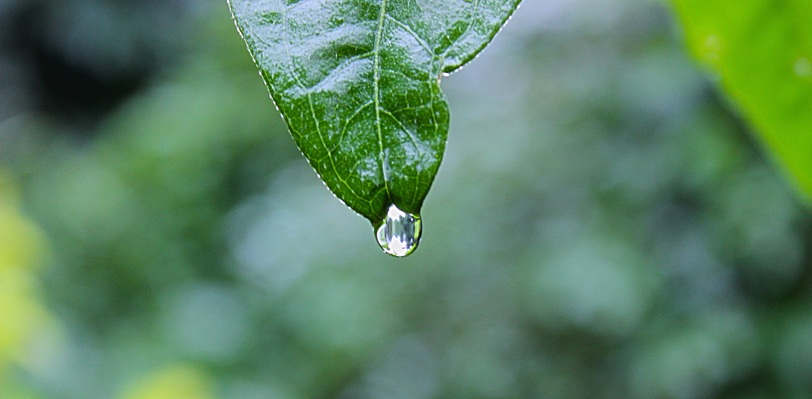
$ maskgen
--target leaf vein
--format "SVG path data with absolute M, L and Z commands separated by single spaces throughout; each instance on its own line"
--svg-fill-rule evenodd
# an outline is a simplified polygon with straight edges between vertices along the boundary
M 369 203 L 371 208 L 372 201 L 366 199 L 355 192 L 351 185 L 348 184 L 338 171 L 331 151 L 327 146 L 320 128 L 319 118 L 317 117 L 313 103 L 312 95 L 301 81 L 296 73 L 296 63 L 289 50 L 289 44 L 290 40 L 289 36 L 288 27 L 287 8 L 283 6 L 283 21 L 284 43 L 284 47 L 294 73 L 292 74 L 295 82 L 306 94 L 311 114 L 316 127 L 316 132 L 327 155 L 330 160 L 330 164 L 338 180 L 346 186 L 350 193 L 362 201 Z M 318 164 L 315 165 L 318 170 Z
M 417 40 L 421 47 L 430 54 L 433 58 L 437 58 L 437 54 L 432 51 L 426 40 L 417 34 L 410 26 L 391 15 L 387 13 L 386 17 L 392 21 L 401 28 Z
M 379 156 L 386 194 L 391 201 L 391 194 L 388 182 L 389 179 L 384 150 L 380 111 L 381 111 L 380 86 L 381 43 L 386 13 L 387 0 L 381 0 L 378 22 L 373 50 L 373 88 L 374 92 L 373 95 L 375 107 L 375 123 L 377 132 L 379 148 Z
M 365 109 L 371 105 L 373 105 L 373 101 L 370 101 L 357 108 L 353 114 L 348 118 L 344 122 L 344 124 L 340 133 L 337 142 L 343 142 L 346 132 L 351 122 Z

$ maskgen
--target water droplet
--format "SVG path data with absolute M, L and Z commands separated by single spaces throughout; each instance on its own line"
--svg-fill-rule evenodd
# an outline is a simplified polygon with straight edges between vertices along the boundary
M 376 234 L 377 240 L 382 250 L 388 254 L 398 257 L 403 257 L 412 253 L 417 247 L 419 243 L 421 235 L 421 221 L 420 216 L 408 213 L 401 210 L 393 204 L 390 207 L 382 223 L 377 229 Z

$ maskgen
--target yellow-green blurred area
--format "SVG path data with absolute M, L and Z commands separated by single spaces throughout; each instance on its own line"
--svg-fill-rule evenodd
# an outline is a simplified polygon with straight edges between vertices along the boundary
M 812 23 L 812 0 L 789 0 L 777 2 L 769 0 L 750 0 L 742 2 L 731 0 L 709 3 L 701 0 L 672 0 L 685 32 L 686 40 L 694 55 L 720 76 L 720 82 L 741 110 L 748 121 L 752 123 L 761 139 L 774 156 L 776 161 L 789 175 L 801 195 L 812 204 Z
M 0 398 L 6 399 L 515 398 L 812 398 L 812 218 L 733 106 L 691 59 L 673 13 L 663 2 L 623 0 L 528 0 L 484 54 L 442 83 L 453 113 L 446 156 L 423 211 L 424 240 L 414 255 L 394 260 L 379 251 L 370 224 L 339 203 L 324 187 L 292 142 L 230 18 L 225 0 L 0 0 Z

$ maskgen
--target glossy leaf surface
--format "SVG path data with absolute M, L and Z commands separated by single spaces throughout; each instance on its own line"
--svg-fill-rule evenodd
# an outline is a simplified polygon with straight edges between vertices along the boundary
M 719 75 L 722 86 L 752 125 L 756 133 L 780 165 L 787 171 L 795 185 L 808 201 L 812 200 L 812 23 L 812 0 L 751 0 L 745 1 L 729 0 L 709 1 L 689 0 L 672 0 L 683 27 L 687 42 L 695 56 Z
M 331 191 L 346 204 L 376 225 L 380 224 L 392 203 L 405 212 L 418 214 L 439 167 L 445 146 L 449 124 L 449 110 L 439 84 L 442 74 L 452 72 L 474 57 L 491 40 L 518 5 L 518 0 L 232 0 L 230 4 L 237 25 L 297 145 Z

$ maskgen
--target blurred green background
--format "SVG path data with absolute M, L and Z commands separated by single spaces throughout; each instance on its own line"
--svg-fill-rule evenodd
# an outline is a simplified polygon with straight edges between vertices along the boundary
M 368 222 L 340 204 L 326 189 L 293 144 L 232 22 L 225 0 L 0 0 L 0 281 L 0 399 L 343 398 L 812 398 L 812 219 L 710 79 L 689 58 L 669 8 L 660 1 L 606 0 L 526 0 L 511 22 L 479 58 L 442 82 L 453 113 L 446 156 L 423 211 L 424 240 L 416 254 L 397 260 L 380 252 Z

